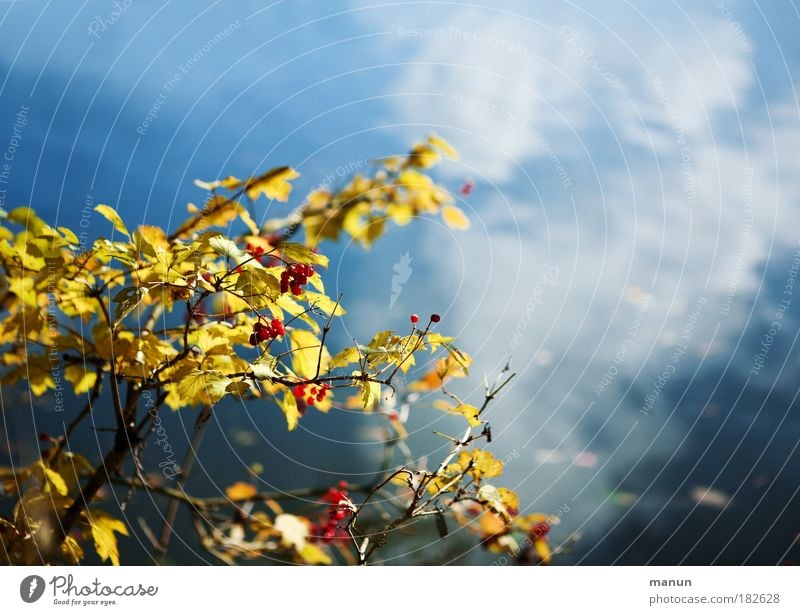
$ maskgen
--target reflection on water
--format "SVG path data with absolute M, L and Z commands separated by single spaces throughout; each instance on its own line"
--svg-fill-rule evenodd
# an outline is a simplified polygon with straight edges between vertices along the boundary
M 132 2 L 114 18 L 109 4 L 94 1 L 82 9 L 35 1 L 0 5 L 3 141 L 2 208 L 30 202 L 46 218 L 96 234 L 94 219 L 86 214 L 96 202 L 116 203 L 135 222 L 173 224 L 187 202 L 202 198 L 190 181 L 292 163 L 302 174 L 296 195 L 321 183 L 335 184 L 370 157 L 392 154 L 434 129 L 460 148 L 462 157 L 441 173 L 473 220 L 471 231 L 455 235 L 432 220 L 397 228 L 369 254 L 350 244 L 333 246 L 326 284 L 344 292 L 350 312 L 333 343 L 368 334 L 379 324 L 402 327 L 410 312 L 442 311 L 445 324 L 477 358 L 476 372 L 496 372 L 511 354 L 519 378 L 491 411 L 495 454 L 510 457 L 507 474 L 533 509 L 564 511 L 553 538 L 582 537 L 562 563 L 771 563 L 797 558 L 797 442 L 797 279 L 798 108 L 791 75 L 800 57 L 795 35 L 799 17 L 789 2 L 679 7 L 654 2 L 635 7 L 623 3 L 535 4 L 519 1 L 492 7 L 366 3 L 199 3 L 191 15 L 175 2 L 157 8 Z M 382 447 L 363 443 L 375 419 L 349 414 L 311 415 L 289 436 L 279 413 L 270 406 L 227 404 L 217 410 L 189 488 L 216 494 L 260 461 L 266 486 L 282 489 L 368 473 L 376 467 Z M 36 427 L 16 392 L 3 390 L 4 415 L 16 456 L 35 456 L 35 433 L 59 424 L 46 403 L 35 409 Z M 422 407 L 410 418 L 411 448 L 435 457 L 439 443 L 430 433 L 445 417 Z M 139 516 L 158 528 L 159 510 L 142 494 L 126 510 L 134 529 Z M 164 425 L 176 445 L 188 439 L 194 416 L 169 416 Z M 175 539 L 175 560 L 195 562 L 197 546 L 185 526 Z M 157 467 L 160 451 L 151 446 L 144 459 Z M 149 561 L 142 539 L 137 561 Z

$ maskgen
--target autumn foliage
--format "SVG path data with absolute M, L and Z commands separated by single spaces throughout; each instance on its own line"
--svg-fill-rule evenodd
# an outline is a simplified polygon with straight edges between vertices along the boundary
M 450 380 L 468 377 L 471 357 L 439 330 L 439 315 L 411 318 L 406 331 L 379 330 L 372 338 L 340 349 L 329 348 L 328 332 L 345 313 L 343 298 L 326 294 L 324 242 L 346 235 L 368 248 L 393 224 L 406 225 L 419 216 L 440 215 L 451 228 L 466 229 L 470 223 L 443 186 L 436 184 L 425 170 L 457 152 L 435 134 L 403 156 L 381 160 L 369 175 L 357 175 L 339 190 L 316 189 L 292 210 L 287 205 L 297 173 L 289 167 L 276 168 L 256 177 L 195 183 L 207 196 L 202 208 L 189 204 L 189 217 L 172 232 L 151 225 L 130 229 L 112 206 L 98 205 L 95 210 L 109 222 L 107 237 L 84 246 L 71 229 L 50 226 L 26 206 L 2 214 L 0 230 L 1 385 L 27 387 L 34 396 L 53 396 L 62 404 L 65 387 L 86 400 L 63 434 L 44 436 L 39 459 L 27 466 L 0 467 L 0 499 L 13 499 L 13 515 L 0 518 L 0 561 L 14 564 L 79 563 L 87 548 L 94 548 L 101 559 L 120 564 L 119 537 L 130 530 L 100 497 L 109 483 L 131 490 L 145 490 L 164 499 L 167 523 L 153 543 L 156 553 L 166 553 L 177 506 L 188 508 L 201 545 L 225 563 L 265 556 L 306 564 L 368 563 L 388 540 L 403 540 L 402 530 L 424 516 L 443 538 L 453 522 L 465 527 L 488 548 L 527 561 L 550 561 L 547 534 L 553 519 L 540 514 L 524 514 L 516 493 L 495 483 L 504 465 L 485 448 L 492 436 L 484 411 L 513 376 L 506 368 L 478 400 L 464 400 L 447 388 Z M 402 447 L 405 436 L 404 419 L 394 408 L 414 405 L 414 411 L 444 411 L 464 417 L 463 433 L 443 435 L 451 451 L 431 467 L 406 451 L 399 466 L 391 458 L 370 484 L 339 484 L 287 493 L 265 493 L 240 480 L 215 499 L 195 497 L 182 488 L 194 458 L 189 453 L 173 483 L 152 485 L 139 460 L 164 411 L 195 412 L 199 432 L 221 399 L 261 400 L 284 415 L 287 429 L 294 430 L 305 413 L 341 408 L 382 413 L 392 443 Z M 102 459 L 91 460 L 72 448 L 71 437 L 87 417 L 101 413 L 115 426 L 113 444 Z M 258 225 L 251 211 L 266 202 L 277 215 Z M 415 373 L 420 354 L 438 353 L 433 370 Z M 111 397 L 107 408 L 96 405 L 102 391 Z M 307 505 L 299 511 L 291 499 L 303 497 Z

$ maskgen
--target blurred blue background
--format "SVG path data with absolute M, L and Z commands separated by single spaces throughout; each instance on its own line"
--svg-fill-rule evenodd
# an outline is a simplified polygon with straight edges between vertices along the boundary
M 105 201 L 119 208 L 128 223 L 173 225 L 184 218 L 186 204 L 204 197 L 191 180 L 250 174 L 285 163 L 300 171 L 291 203 L 332 174 L 338 181 L 373 158 L 405 152 L 413 141 L 434 130 L 457 146 L 462 156 L 435 171 L 473 220 L 469 232 L 452 232 L 436 218 L 393 229 L 369 252 L 345 242 L 327 247 L 335 264 L 325 275 L 328 287 L 344 293 L 349 313 L 335 333 L 335 345 L 389 327 L 403 329 L 411 312 L 444 314 L 441 327 L 477 358 L 473 378 L 462 392 L 480 400 L 481 373 L 495 374 L 511 355 L 518 378 L 490 410 L 496 456 L 509 458 L 505 482 L 519 491 L 528 511 L 563 512 L 552 533 L 554 547 L 581 536 L 557 562 L 585 564 L 775 564 L 798 559 L 798 323 L 800 296 L 792 295 L 800 245 L 797 71 L 800 67 L 800 15 L 794 2 L 495 2 L 491 6 L 454 2 L 188 2 L 19 0 L 0 4 L 0 147 L 6 146 L 3 209 L 29 202 L 49 222 L 107 233 L 107 222 L 83 209 Z M 368 476 L 380 462 L 381 446 L 365 444 L 379 419 L 342 412 L 308 415 L 291 435 L 273 406 L 228 404 L 218 408 L 189 488 L 208 495 L 248 476 L 248 463 L 263 463 L 262 488 L 284 488 Z M 36 432 L 59 423 L 46 402 L 31 406 L 25 394 L 4 390 L 3 427 L 9 445 L 0 460 L 36 458 Z M 411 449 L 438 461 L 445 449 L 430 430 L 454 431 L 457 424 L 430 407 L 419 407 L 409 422 Z M 151 561 L 137 518 L 158 528 L 159 507 L 140 494 L 125 511 L 135 535 L 122 544 L 131 562 Z M 172 562 L 209 562 L 182 516 Z M 195 417 L 169 417 L 170 438 L 182 448 Z M 404 256 L 411 257 L 409 278 L 393 302 L 392 275 Z M 475 550 L 455 560 L 459 563 L 492 561 Z M 427 557 L 448 559 L 442 545 L 431 545 Z M 458 189 L 470 177 L 477 187 L 466 197 Z M 144 459 L 157 464 L 158 450 L 150 448 Z

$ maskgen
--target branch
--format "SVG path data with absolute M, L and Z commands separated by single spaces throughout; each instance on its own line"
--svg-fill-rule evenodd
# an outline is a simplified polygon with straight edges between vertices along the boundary
M 214 406 L 208 405 L 201 410 L 195 423 L 195 428 L 193 436 L 180 468 L 180 475 L 176 483 L 178 489 L 183 490 L 183 486 L 190 472 L 196 458 L 197 451 L 202 441 L 206 426 L 210 420 Z M 180 500 L 172 499 L 169 503 L 165 516 L 164 523 L 159 541 L 156 549 L 159 557 L 165 555 L 171 536 L 175 520 L 177 516 Z

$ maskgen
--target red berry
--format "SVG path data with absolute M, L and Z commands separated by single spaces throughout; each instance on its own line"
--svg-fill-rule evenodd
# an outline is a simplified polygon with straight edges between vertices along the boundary
M 417 324 L 419 320 L 419 316 L 416 314 L 412 314 L 410 317 L 410 319 L 411 323 L 416 324 Z
M 290 287 L 292 294 L 296 296 L 300 295 L 302 293 L 302 289 L 301 288 L 298 284 L 294 283 L 290 285 Z
M 311 406 L 312 406 L 315 404 L 315 400 L 314 398 L 309 396 L 306 400 L 306 403 Z
M 347 481 L 343 480 L 339 480 L 341 481 L 338 481 L 338 487 L 341 489 L 346 489 L 348 485 Z
M 431 322 L 436 323 L 440 322 L 441 318 L 442 317 L 438 314 L 434 314 L 436 313 L 432 314 L 430 318 Z
M 254 346 L 257 345 L 258 341 L 255 334 L 251 334 L 249 338 L 249 343 Z
M 298 385 L 293 388 L 293 394 L 297 397 L 302 399 L 305 395 L 305 387 L 301 385 Z
M 46 442 L 50 440 L 50 436 L 47 434 L 43 432 L 41 433 L 40 433 L 38 437 L 41 442 Z
M 284 281 L 282 280 L 280 285 L 280 289 L 281 293 L 285 293 L 289 291 L 289 283 L 288 281 Z
M 342 510 L 336 510 L 333 515 L 336 520 L 340 520 L 344 519 L 347 515 L 346 511 Z

